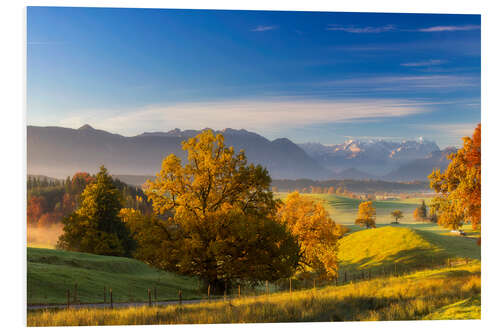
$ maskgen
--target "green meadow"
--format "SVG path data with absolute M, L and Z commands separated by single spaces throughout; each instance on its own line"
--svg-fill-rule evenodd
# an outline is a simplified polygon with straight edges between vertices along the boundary
M 76 282 L 76 301 L 82 303 L 99 303 L 104 302 L 105 288 L 107 295 L 107 302 L 109 302 L 109 288 L 112 289 L 114 302 L 144 302 L 148 300 L 148 287 L 153 294 L 155 287 L 158 300 L 169 300 L 178 299 L 178 291 L 182 288 L 183 298 L 187 299 L 198 298 L 202 296 L 198 290 L 198 280 L 196 279 L 154 269 L 140 261 L 127 258 L 106 256 L 38 248 L 27 248 L 27 304 L 63 304 L 67 302 L 67 291 L 70 290 L 71 303 L 74 299 Z

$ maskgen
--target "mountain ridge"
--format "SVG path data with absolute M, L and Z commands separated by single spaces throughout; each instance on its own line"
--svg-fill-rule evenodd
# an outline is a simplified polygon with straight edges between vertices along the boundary
M 224 134 L 226 146 L 234 146 L 236 152 L 244 148 L 249 162 L 263 165 L 267 168 L 273 178 L 286 179 L 295 179 L 306 178 L 318 180 L 333 179 L 351 179 L 355 180 L 372 179 L 403 181 L 425 179 L 434 167 L 445 168 L 449 162 L 435 143 L 421 138 L 417 140 L 403 140 L 399 142 L 380 140 L 348 140 L 341 144 L 333 145 L 325 145 L 317 143 L 296 144 L 288 138 L 279 138 L 270 140 L 257 133 L 242 129 L 225 128 L 221 130 L 213 130 L 216 134 L 220 133 Z M 160 170 L 162 159 L 173 152 L 186 161 L 186 154 L 181 148 L 181 142 L 202 132 L 203 130 L 181 130 L 177 128 L 168 131 L 146 132 L 133 136 L 125 136 L 101 130 L 86 124 L 77 129 L 54 126 L 27 126 L 28 172 L 32 174 L 42 174 L 57 177 L 70 175 L 79 170 L 96 171 L 99 165 L 104 164 L 112 173 L 135 175 L 155 174 Z

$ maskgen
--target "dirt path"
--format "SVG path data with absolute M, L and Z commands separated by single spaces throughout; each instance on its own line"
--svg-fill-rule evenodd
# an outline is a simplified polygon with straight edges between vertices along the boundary
M 68 306 L 65 304 L 47 304 L 45 305 L 27 305 L 27 310 L 52 309 L 64 309 Z M 70 308 L 74 309 L 87 308 L 110 308 L 110 303 L 90 303 L 88 304 L 71 304 Z M 147 306 L 149 302 L 126 302 L 124 303 L 113 303 L 113 308 L 119 308 L 136 307 Z M 157 302 L 152 302 L 153 305 L 163 306 L 172 305 L 178 305 L 180 301 L 159 301 Z M 192 300 L 183 300 L 181 304 L 193 304 L 197 303 L 208 302 L 208 300 L 204 299 L 196 299 Z M 210 302 L 219 302 L 224 300 L 222 299 L 215 299 Z

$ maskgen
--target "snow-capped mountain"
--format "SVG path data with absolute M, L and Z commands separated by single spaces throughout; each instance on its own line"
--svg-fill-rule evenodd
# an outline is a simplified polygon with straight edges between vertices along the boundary
M 377 175 L 384 175 L 411 161 L 424 158 L 433 152 L 440 150 L 435 142 L 420 138 L 416 140 L 404 140 L 400 142 L 388 141 L 379 139 L 375 140 L 348 140 L 341 144 L 333 145 L 325 145 L 317 143 L 310 143 L 298 144 L 304 151 L 327 168 L 335 172 L 340 172 L 346 169 L 355 168 L 360 171 Z

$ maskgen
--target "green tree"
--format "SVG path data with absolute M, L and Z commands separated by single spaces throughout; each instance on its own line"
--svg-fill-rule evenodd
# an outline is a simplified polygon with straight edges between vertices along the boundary
M 372 203 L 372 201 L 367 201 L 359 204 L 358 211 L 358 217 L 355 221 L 355 224 L 362 226 L 364 226 L 367 228 L 373 228 L 377 225 L 375 225 L 376 215 L 376 210 Z
M 122 200 L 120 191 L 113 185 L 113 181 L 111 177 L 104 166 L 100 166 L 100 172 L 96 175 L 95 180 L 86 186 L 81 195 L 80 202 L 80 207 L 73 213 L 63 219 L 63 234 L 60 236 L 57 247 L 66 250 L 91 253 L 103 255 L 124 256 L 131 256 L 134 246 L 134 242 L 127 227 L 119 217 L 119 213 L 122 207 Z
M 391 212 L 391 214 L 395 219 L 396 223 L 399 223 L 398 220 L 403 218 L 403 212 L 400 210 L 395 210 Z
M 149 222 L 134 230 L 139 246 L 137 253 L 139 258 L 159 268 L 199 277 L 219 292 L 234 280 L 255 282 L 265 280 L 273 281 L 283 277 L 291 276 L 298 265 L 300 247 L 295 238 L 275 219 L 277 204 L 270 189 L 271 179 L 267 171 L 259 165 L 248 164 L 243 150 L 236 155 L 233 148 L 224 146 L 224 137 L 219 133 L 216 137 L 211 130 L 207 130 L 182 143 L 182 148 L 188 152 L 187 163 L 183 166 L 179 157 L 172 154 L 164 159 L 161 170 L 154 181 L 147 181 L 145 192 L 152 204 L 156 215 L 163 216 L 170 214 L 166 219 L 148 218 Z

